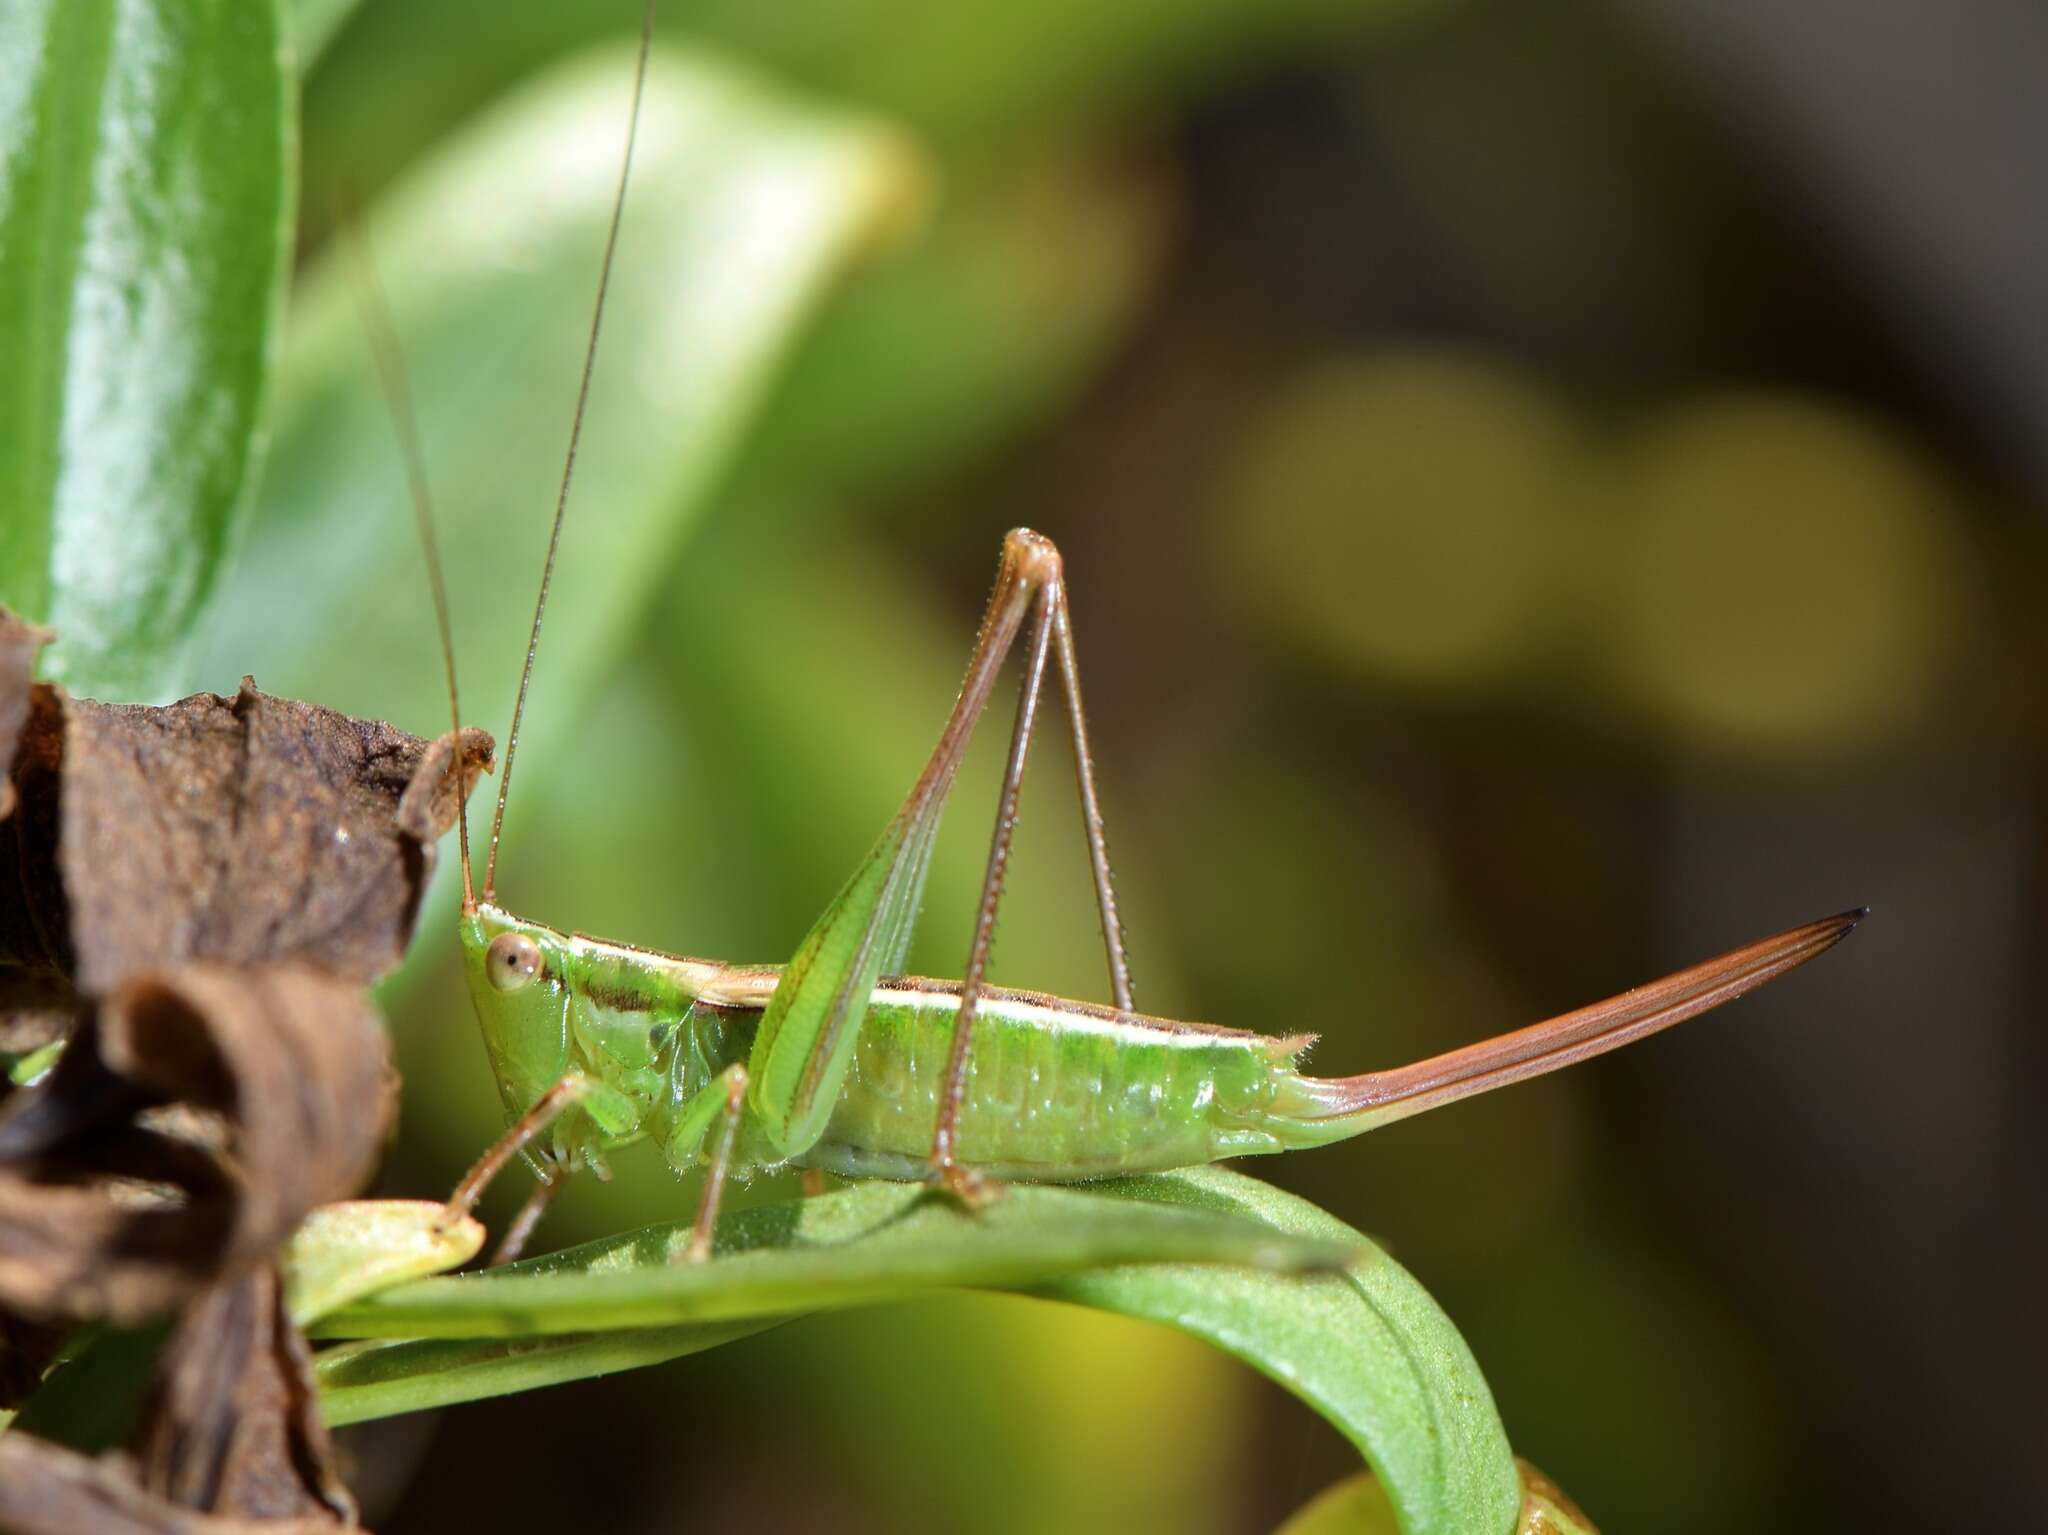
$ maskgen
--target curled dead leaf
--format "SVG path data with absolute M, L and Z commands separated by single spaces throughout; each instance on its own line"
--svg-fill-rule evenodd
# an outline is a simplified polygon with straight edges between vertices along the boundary
M 238 1277 L 274 1251 L 312 1207 L 355 1193 L 372 1171 L 391 1118 L 394 1086 L 383 1024 L 361 988 L 302 966 L 192 966 L 137 975 L 117 990 L 79 1033 L 47 1081 L 0 1107 L 0 1305 L 33 1318 L 137 1320 L 167 1311 L 218 1277 Z
M 404 955 L 434 861 L 434 841 L 455 819 L 453 741 L 428 742 L 384 724 L 261 693 L 248 678 L 235 698 L 201 693 L 161 708 L 98 703 L 34 686 L 12 776 L 22 810 L 12 821 L 17 879 L 0 881 L 0 959 L 19 971 L 64 977 L 85 998 L 103 997 L 136 972 L 198 958 L 245 965 L 295 960 L 368 985 L 390 971 Z M 463 793 L 491 763 L 490 736 L 468 729 L 460 745 Z
M 35 655 L 51 638 L 49 632 L 23 620 L 4 608 L 0 608 L 0 773 L 11 767 L 20 735 L 28 715 L 28 701 Z M 11 780 L 0 778 L 0 820 L 10 815 L 17 800 Z
M 409 944 L 441 836 L 492 755 L 490 736 L 475 729 L 434 741 L 243 686 L 234 698 L 202 693 L 163 708 L 99 704 L 29 681 L 36 647 L 48 637 L 0 610 L 0 1068 L 0 1171 L 0 1388 L 35 1391 L 66 1324 L 95 1319 L 123 1326 L 178 1310 L 134 1438 L 140 1460 L 90 1459 L 17 1431 L 0 1437 L 0 1530 L 237 1532 L 330 1529 L 351 1516 L 315 1411 L 304 1341 L 287 1314 L 272 1256 L 310 1208 L 354 1194 L 370 1176 L 393 1116 L 396 1086 L 383 1025 L 362 988 L 393 969 Z M 125 1438 L 159 1329 L 103 1338 L 136 1340 L 118 1428 L 100 1446 Z M 26 1089 L 25 1082 L 68 1034 L 54 1068 Z M 43 1389 L 22 1420 L 56 1399 Z
M 137 1448 L 142 1487 L 178 1506 L 266 1519 L 321 1517 L 353 1524 L 354 1506 L 333 1467 L 331 1447 L 319 1414 L 308 1346 L 286 1311 L 283 1285 L 275 1266 L 264 1265 L 238 1280 L 214 1286 L 187 1307 L 162 1352 Z
M 1527 1460 L 1517 1457 L 1516 1464 L 1523 1490 L 1523 1499 L 1515 1535 L 1599 1535 L 1597 1528 L 1558 1485 Z
M 331 1535 L 338 1522 L 332 1514 L 271 1519 L 214 1516 L 176 1506 L 145 1491 L 124 1457 L 91 1457 L 17 1431 L 0 1436 L 0 1527 L 14 1535 L 268 1535 Z
M 481 774 L 491 769 L 495 744 L 488 733 L 476 727 L 465 727 L 459 740 L 451 733 L 431 739 L 412 766 L 394 812 L 394 823 L 400 832 L 430 848 L 455 822 L 460 809 Z M 456 773 L 458 754 L 460 759 L 460 777 Z

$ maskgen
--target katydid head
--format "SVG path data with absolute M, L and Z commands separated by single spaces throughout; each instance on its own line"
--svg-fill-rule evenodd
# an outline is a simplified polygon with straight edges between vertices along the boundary
M 525 1112 L 569 1070 L 568 991 L 563 937 L 549 928 L 517 918 L 492 904 L 480 902 L 464 911 L 459 926 L 466 980 L 488 1058 L 506 1108 L 513 1117 Z

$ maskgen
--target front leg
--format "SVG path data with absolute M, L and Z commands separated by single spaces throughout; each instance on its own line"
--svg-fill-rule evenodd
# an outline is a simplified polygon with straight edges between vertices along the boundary
M 638 1119 L 633 1105 L 617 1092 L 581 1072 L 571 1071 L 550 1086 L 520 1118 L 480 1157 L 451 1193 L 445 1208 L 445 1219 L 451 1222 L 469 1215 L 484 1192 L 515 1155 L 550 1127 L 567 1110 L 581 1105 L 603 1129 L 621 1134 Z M 559 1167 L 551 1182 L 557 1186 L 568 1170 Z
M 446 1217 L 452 1221 L 470 1214 L 483 1193 L 515 1155 L 550 1126 L 565 1110 L 582 1101 L 596 1084 L 582 1073 L 571 1071 L 547 1088 L 529 1109 L 479 1158 L 451 1193 L 446 1206 Z

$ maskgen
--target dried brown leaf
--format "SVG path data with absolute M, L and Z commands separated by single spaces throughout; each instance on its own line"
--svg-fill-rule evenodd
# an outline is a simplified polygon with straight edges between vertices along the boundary
M 62 743 L 61 694 L 50 687 L 27 688 L 8 783 L 14 813 L 0 822 L 0 1033 L 10 1051 L 25 1052 L 64 1035 L 78 1010 L 69 970 L 68 914 L 55 859 Z
M 0 1106 L 0 1304 L 35 1318 L 139 1320 L 175 1306 L 218 1277 L 239 1277 L 276 1249 L 312 1207 L 356 1193 L 373 1170 L 392 1116 L 394 1087 L 383 1023 L 360 988 L 300 965 L 247 969 L 192 964 L 177 970 L 137 975 L 115 993 L 72 1043 L 48 1081 Z
M 164 1348 L 136 1448 L 143 1488 L 172 1503 L 197 1510 L 266 1519 L 319 1516 L 352 1522 L 354 1506 L 333 1467 L 331 1447 L 318 1414 L 308 1346 L 286 1311 L 277 1268 L 264 1264 L 240 1280 L 213 1286 L 187 1307 Z
M 234 699 L 201 693 L 162 708 L 99 703 L 36 687 L 13 776 L 24 807 L 17 821 L 19 888 L 0 894 L 0 942 L 21 967 L 65 975 L 85 997 L 102 997 L 135 973 L 198 958 L 242 965 L 295 960 L 368 984 L 389 972 L 409 943 L 439 835 L 453 821 L 456 805 L 448 764 L 454 748 L 314 705 L 263 695 L 248 679 Z M 472 729 L 463 740 L 464 792 L 490 761 L 490 737 Z
M 130 1464 L 120 1456 L 90 1457 L 17 1431 L 0 1436 L 0 1529 L 12 1535 L 332 1535 L 339 1522 L 334 1515 L 260 1519 L 214 1516 L 178 1507 L 143 1490 Z
M 50 633 L 23 620 L 5 608 L 0 608 L 0 774 L 11 768 L 19 738 L 28 715 L 28 703 L 35 657 L 40 647 L 50 641 Z M 16 795 L 10 780 L 0 779 L 0 820 L 12 813 Z
M 1514 1535 L 1600 1535 L 1596 1526 L 1558 1485 L 1529 1461 L 1516 1456 L 1516 1464 L 1524 1496 Z
M 466 799 L 480 775 L 491 768 L 495 744 L 489 733 L 475 727 L 464 727 L 459 743 L 452 733 L 433 738 L 411 768 L 410 776 L 400 795 L 393 820 L 400 831 L 424 844 L 432 845 L 456 821 L 460 800 Z M 460 786 L 453 767 L 459 744 L 461 760 Z
M 285 1313 L 271 1256 L 311 1207 L 354 1194 L 371 1172 L 391 1119 L 396 1090 L 382 1024 L 361 988 L 394 968 L 410 940 L 440 837 L 492 754 L 480 730 L 431 741 L 243 686 L 233 699 L 203 693 L 164 708 L 100 704 L 29 682 L 39 632 L 0 611 L 0 1051 L 20 1052 L 71 1034 L 57 1068 L 31 1090 L 0 1095 L 0 1385 L 33 1390 L 64 1323 L 94 1317 L 125 1324 L 185 1307 L 163 1352 L 138 1439 L 141 1461 L 91 1460 L 15 1432 L 0 1439 L 0 1529 L 229 1532 L 329 1529 L 350 1514 L 315 1409 L 304 1341 Z

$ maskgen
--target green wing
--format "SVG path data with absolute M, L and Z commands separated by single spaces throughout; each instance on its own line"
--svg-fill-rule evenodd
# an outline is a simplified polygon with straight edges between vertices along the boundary
M 785 968 L 763 1016 L 750 1059 L 749 1104 L 780 1152 L 795 1157 L 822 1138 L 851 1060 L 861 1021 L 878 978 L 901 967 L 910 942 L 950 779 L 913 795 L 826 909 Z

